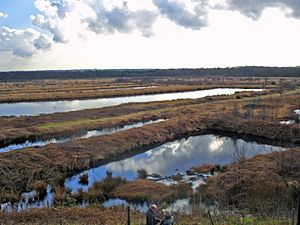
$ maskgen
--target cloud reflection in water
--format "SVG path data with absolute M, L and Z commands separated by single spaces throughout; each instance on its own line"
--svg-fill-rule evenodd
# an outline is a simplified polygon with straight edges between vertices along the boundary
M 204 164 L 226 164 L 232 162 L 234 158 L 234 154 L 237 148 L 245 152 L 247 157 L 276 150 L 280 150 L 282 148 L 266 145 L 261 145 L 254 143 L 246 142 L 240 139 L 236 140 L 226 137 L 220 137 L 213 135 L 201 135 L 199 136 L 191 137 L 187 139 L 183 139 L 167 143 L 141 154 L 136 155 L 130 158 L 110 163 L 106 165 L 86 171 L 89 176 L 89 185 L 87 186 L 79 184 L 79 177 L 81 174 L 66 180 L 65 186 L 76 192 L 80 188 L 86 190 L 96 181 L 102 180 L 106 175 L 106 171 L 111 171 L 114 176 L 121 176 L 129 180 L 136 178 L 138 169 L 145 169 L 149 174 L 154 173 L 165 176 L 169 176 L 179 172 L 184 172 L 192 166 Z

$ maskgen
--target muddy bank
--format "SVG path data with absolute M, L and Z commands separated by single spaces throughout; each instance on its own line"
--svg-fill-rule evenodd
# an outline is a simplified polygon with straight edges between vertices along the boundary
M 291 147 L 296 145 L 300 145 L 300 124 L 296 124 L 290 125 L 284 124 L 284 127 L 281 123 L 266 121 L 246 120 L 241 119 L 233 124 L 231 120 L 217 119 L 216 120 L 208 124 L 207 129 L 209 133 L 219 134 L 223 135 L 227 134 L 230 136 L 242 137 L 245 140 L 254 140 L 259 143 L 273 144 L 276 143 L 281 146 Z
M 0 163 L 0 192 L 14 191 L 18 193 L 33 189 L 38 181 L 42 180 L 48 183 L 56 182 L 81 171 L 97 166 L 110 159 L 125 154 L 132 154 L 150 149 L 155 146 L 190 135 L 205 133 L 213 126 L 217 126 L 221 124 L 230 124 L 229 122 L 197 117 L 198 118 L 184 118 L 172 119 L 156 124 L 147 125 L 142 128 L 136 128 L 114 134 L 98 137 L 94 137 L 82 140 L 76 140 L 60 144 L 52 144 L 38 148 L 29 148 L 22 151 L 14 151 L 1 154 Z M 262 123 L 259 127 L 257 123 L 249 122 L 246 124 L 249 129 L 243 130 L 244 126 L 236 126 L 234 132 L 242 135 L 248 132 L 267 139 L 276 140 L 279 136 L 283 143 L 291 143 L 291 135 L 286 133 L 275 135 L 279 132 L 275 129 L 279 126 L 285 127 L 287 125 L 282 125 L 275 123 Z M 290 125 L 293 136 L 298 139 L 300 138 L 299 125 Z M 235 128 L 231 126 L 222 126 L 217 130 L 232 128 Z

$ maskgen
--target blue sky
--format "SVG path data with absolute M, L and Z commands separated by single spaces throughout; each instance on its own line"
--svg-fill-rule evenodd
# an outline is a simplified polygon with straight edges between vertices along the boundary
M 19 28 L 25 28 L 33 26 L 30 19 L 30 15 L 38 13 L 34 5 L 34 1 L 32 0 L 1 0 L 0 3 L 0 12 L 2 12 L 8 15 L 10 15 L 5 19 L 0 20 L 0 26 L 5 26 Z
M 153 0 L 59 0 L 55 1 L 45 0 L 0 0 L 0 70 L 72 69 L 87 68 L 182 68 L 242 66 L 247 65 L 282 66 L 299 66 L 300 38 L 300 0 L 294 0 Z

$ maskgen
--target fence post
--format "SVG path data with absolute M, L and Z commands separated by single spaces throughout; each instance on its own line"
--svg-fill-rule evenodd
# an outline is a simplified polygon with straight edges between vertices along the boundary
M 293 208 L 292 211 L 292 225 L 296 224 L 295 223 L 295 208 Z
M 299 200 L 298 207 L 298 212 L 297 225 L 300 225 L 300 195 L 298 195 L 298 200 L 299 198 L 298 202 Z
M 208 212 L 209 218 L 211 222 L 212 225 L 214 225 L 214 223 L 211 215 L 209 210 L 206 212 Z
M 297 201 L 299 201 L 298 208 L 298 212 L 297 225 L 300 225 L 300 208 L 299 210 L 300 206 L 300 196 L 298 196 L 299 200 Z
M 127 225 L 130 225 L 131 224 L 130 211 L 130 206 L 127 206 Z
M 61 218 L 60 221 L 60 225 L 63 225 L 63 222 Z

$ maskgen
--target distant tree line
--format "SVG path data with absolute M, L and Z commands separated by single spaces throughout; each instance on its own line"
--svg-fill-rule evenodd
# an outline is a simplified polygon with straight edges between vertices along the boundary
M 300 67 L 262 67 L 248 66 L 246 67 L 239 67 L 217 68 L 208 68 L 186 69 L 118 69 L 96 70 L 98 69 L 90 70 L 62 70 L 18 71 L 0 72 L 0 81 L 25 80 L 48 79 L 86 79 L 110 77 L 149 77 L 178 76 L 182 77 L 186 76 L 191 77 L 207 76 L 242 77 L 300 77 Z

